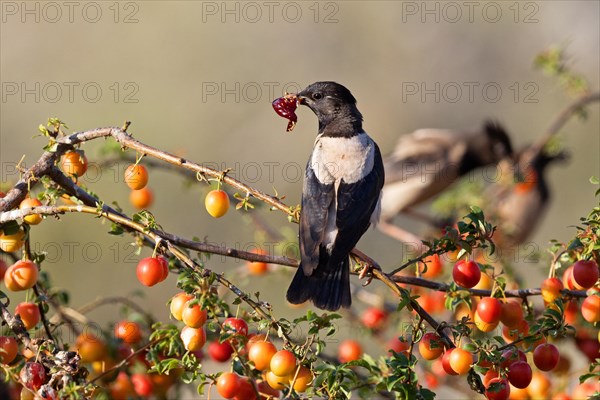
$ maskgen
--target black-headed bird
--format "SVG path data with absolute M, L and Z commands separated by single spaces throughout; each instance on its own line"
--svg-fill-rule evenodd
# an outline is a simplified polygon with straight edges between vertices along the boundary
M 495 164 L 512 155 L 512 146 L 509 136 L 501 125 L 492 121 L 486 121 L 480 129 L 472 130 L 421 129 L 409 134 L 401 136 L 393 152 L 384 158 L 385 182 L 381 207 L 381 221 L 379 228 L 386 233 L 404 242 L 420 242 L 419 238 L 391 224 L 391 220 L 400 213 L 415 212 L 411 208 L 441 193 L 457 180 L 477 168 Z
M 371 224 L 376 224 L 379 218 L 381 191 L 384 181 L 384 172 L 382 158 L 378 146 L 362 128 L 363 117 L 356 106 L 356 100 L 348 89 L 336 82 L 316 82 L 297 94 L 299 104 L 308 106 L 318 117 L 319 127 L 313 150 L 307 165 L 304 179 L 301 206 L 299 237 L 301 263 L 287 291 L 287 300 L 296 305 L 311 300 L 317 308 L 333 311 L 352 305 L 349 278 L 349 254 Z

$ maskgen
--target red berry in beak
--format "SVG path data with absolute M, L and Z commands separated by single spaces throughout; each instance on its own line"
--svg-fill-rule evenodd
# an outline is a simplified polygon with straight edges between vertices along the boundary
M 289 120 L 289 122 L 286 131 L 289 132 L 293 130 L 297 121 L 297 117 L 295 113 L 296 107 L 299 100 L 295 94 L 286 94 L 285 96 L 275 99 L 272 103 L 273 108 L 278 115 Z

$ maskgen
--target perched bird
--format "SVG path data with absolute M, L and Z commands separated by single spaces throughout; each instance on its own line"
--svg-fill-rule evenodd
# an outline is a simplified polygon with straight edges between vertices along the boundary
M 493 185 L 485 192 L 490 204 L 490 211 L 491 217 L 498 226 L 498 231 L 496 236 L 499 245 L 517 245 L 525 243 L 542 220 L 550 200 L 550 191 L 545 174 L 547 168 L 550 164 L 560 161 L 564 161 L 568 158 L 565 152 L 550 154 L 543 150 L 539 151 L 532 146 L 520 151 L 517 157 L 517 161 L 508 167 L 507 175 L 514 177 L 511 184 L 507 185 L 501 181 Z
M 336 82 L 316 82 L 297 94 L 299 104 L 308 106 L 318 117 L 319 127 L 313 150 L 306 168 L 302 194 L 299 236 L 301 263 L 287 291 L 287 300 L 296 305 L 311 300 L 316 307 L 332 311 L 351 305 L 349 274 L 349 254 L 371 224 L 376 224 L 379 218 L 381 191 L 384 181 L 384 172 L 382 158 L 378 146 L 362 129 L 362 116 L 356 106 L 356 100 L 348 89 Z
M 391 220 L 400 213 L 415 213 L 411 208 L 439 194 L 461 177 L 479 167 L 495 164 L 501 160 L 512 155 L 512 146 L 509 136 L 500 124 L 487 120 L 482 128 L 470 131 L 466 130 L 421 129 L 401 137 L 392 153 L 383 160 L 386 178 L 381 206 L 381 221 L 379 228 L 386 233 L 404 242 L 420 242 L 419 238 L 391 224 Z

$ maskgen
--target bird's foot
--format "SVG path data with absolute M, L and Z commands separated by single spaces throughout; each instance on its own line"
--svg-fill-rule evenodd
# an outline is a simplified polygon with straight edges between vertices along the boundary
M 366 282 L 363 282 L 362 286 L 366 286 L 370 284 L 374 276 L 372 272 L 373 269 L 381 270 L 380 266 L 373 260 L 368 256 L 355 248 L 353 251 L 353 255 L 355 260 L 359 266 L 362 266 L 359 273 L 359 279 L 362 280 L 366 278 Z
M 366 279 L 362 284 L 363 287 L 368 286 L 371 282 L 373 278 L 372 269 L 374 267 L 368 264 L 365 264 L 359 273 L 359 280 L 366 278 Z

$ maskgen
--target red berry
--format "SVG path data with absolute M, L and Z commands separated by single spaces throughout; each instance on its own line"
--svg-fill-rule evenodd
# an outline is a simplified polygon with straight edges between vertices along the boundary
M 502 360 L 500 364 L 500 368 L 508 368 L 514 363 L 521 361 L 527 361 L 526 354 L 514 347 L 511 347 L 507 349 L 502 353 Z
M 549 343 L 545 343 L 540 345 L 535 348 L 533 355 L 534 365 L 535 363 L 536 367 L 542 371 L 549 371 L 555 368 L 558 363 L 560 355 L 558 349 L 554 345 Z
M 576 290 L 576 288 L 574 284 L 573 273 L 573 266 L 570 266 L 564 271 L 562 280 L 565 288 L 571 290 Z
M 238 387 L 237 392 L 233 398 L 233 400 L 257 400 L 256 392 L 253 384 L 248 377 L 241 377 L 238 382 Z
M 158 259 L 161 264 L 163 272 L 163 275 L 161 281 L 163 281 L 168 278 L 169 270 L 168 265 L 169 263 L 167 259 L 165 257 L 159 256 Z
M 143 285 L 148 286 L 153 286 L 162 281 L 164 277 L 164 264 L 158 258 L 152 257 L 148 257 L 143 259 L 138 263 L 136 272 L 138 279 Z
M 25 386 L 31 390 L 36 391 L 43 385 L 46 379 L 46 373 L 44 368 L 42 364 L 35 362 L 27 362 L 20 371 L 19 376 L 21 380 L 25 385 Z
M 471 288 L 475 286 L 479 281 L 481 277 L 481 272 L 478 265 L 473 261 L 468 261 L 460 260 L 454 265 L 452 275 L 453 275 L 453 279 L 456 283 L 458 285 L 465 288 Z
M 502 308 L 502 305 L 498 299 L 490 297 L 483 297 L 477 306 L 477 311 L 480 317 L 484 322 L 492 324 L 497 322 L 500 320 Z
M 588 289 L 595 285 L 598 280 L 600 274 L 599 271 L 598 266 L 595 261 L 591 260 L 578 260 L 573 266 L 572 276 L 575 285 L 582 289 Z
M 230 372 L 225 372 L 220 375 L 217 381 L 216 387 L 219 394 L 225 398 L 229 399 L 233 398 L 236 394 L 240 385 L 240 376 L 234 373 Z
M 489 384 L 486 388 L 485 393 L 486 398 L 490 400 L 508 400 L 510 393 L 510 387 L 506 379 L 503 379 L 498 377 L 490 380 Z
M 134 387 L 135 392 L 140 396 L 147 397 L 151 396 L 153 392 L 153 385 L 152 380 L 148 374 L 142 373 L 136 373 L 131 376 L 131 381 Z
M 233 351 L 233 349 L 229 342 L 227 341 L 220 343 L 218 341 L 214 341 L 209 344 L 208 349 L 208 353 L 210 357 L 214 360 L 218 362 L 225 362 L 229 360 Z
M 375 330 L 380 329 L 385 322 L 386 321 L 387 315 L 385 311 L 379 308 L 375 307 L 370 307 L 363 313 L 361 319 L 363 324 L 368 328 Z
M 230 333 L 244 336 L 248 336 L 248 325 L 243 319 L 239 318 L 230 318 L 225 319 L 222 326 L 224 331 Z
M 443 369 L 449 375 L 458 375 L 458 373 L 452 369 L 451 365 L 450 364 L 450 355 L 455 348 L 449 348 L 443 355 L 441 360 Z
M 351 339 L 346 339 L 339 345 L 337 355 L 338 360 L 342 363 L 345 363 L 357 360 L 362 356 L 363 352 L 362 346 L 356 341 Z
M 510 383 L 515 387 L 521 389 L 528 387 L 532 380 L 532 369 L 526 361 L 519 361 L 512 363 L 509 367 L 507 376 Z
M 289 122 L 286 131 L 288 132 L 292 131 L 297 121 L 297 117 L 295 113 L 297 106 L 297 99 L 295 95 L 288 95 L 275 99 L 272 103 L 273 108 L 278 115 L 289 120 Z
M 440 336 L 433 332 L 429 332 L 424 334 L 419 344 L 418 348 L 421 355 L 424 359 L 429 360 L 433 360 L 441 356 L 444 350 L 444 346 Z
M 392 351 L 398 353 L 403 353 L 407 354 L 407 350 L 409 349 L 409 342 L 399 339 L 401 338 L 395 337 L 388 342 L 388 352 L 391 356 L 392 352 Z

